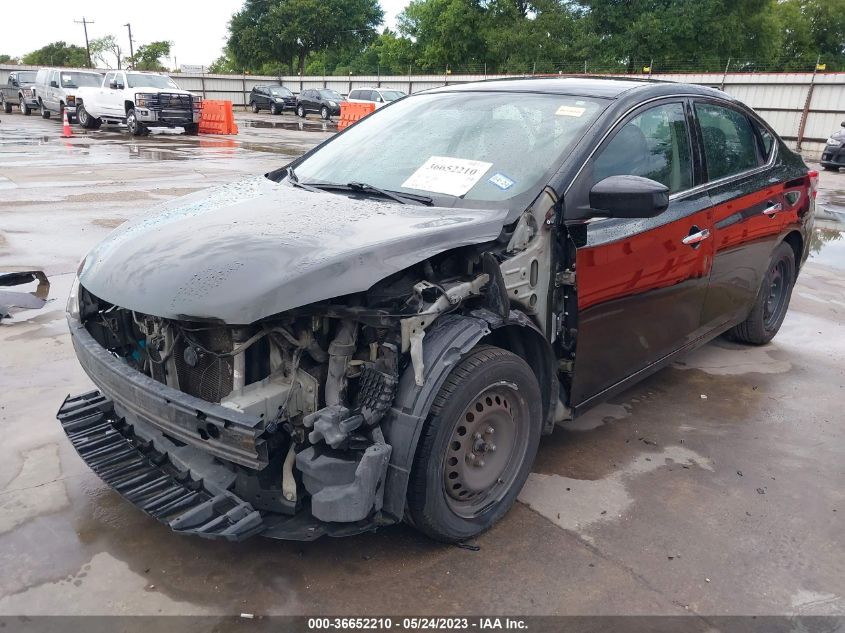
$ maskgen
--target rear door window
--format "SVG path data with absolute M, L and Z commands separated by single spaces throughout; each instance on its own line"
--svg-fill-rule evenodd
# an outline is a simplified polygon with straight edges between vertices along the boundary
M 692 161 L 690 140 L 683 103 L 669 103 L 652 108 L 634 117 L 623 126 L 600 152 L 593 165 L 594 184 L 610 176 L 629 175 L 645 177 L 668 186 L 670 193 L 677 193 L 692 187 Z
M 731 108 L 709 103 L 695 103 L 695 110 L 701 130 L 708 177 L 711 182 L 742 173 L 756 168 L 763 164 L 762 154 L 758 149 L 758 142 L 751 121 L 744 114 Z

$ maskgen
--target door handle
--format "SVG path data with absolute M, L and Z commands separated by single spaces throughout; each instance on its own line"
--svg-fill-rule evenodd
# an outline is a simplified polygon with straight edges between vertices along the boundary
M 765 209 L 764 208 L 763 214 L 771 217 L 783 211 L 783 207 L 782 203 L 769 203 Z
M 709 229 L 704 229 L 694 233 L 692 233 L 683 239 L 682 242 L 685 245 L 691 246 L 695 247 L 712 235 Z

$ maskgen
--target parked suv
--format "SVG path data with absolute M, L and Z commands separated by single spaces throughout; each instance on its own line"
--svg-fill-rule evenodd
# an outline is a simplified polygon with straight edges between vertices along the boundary
M 315 112 L 319 113 L 323 119 L 328 119 L 334 115 L 336 116 L 340 114 L 340 104 L 345 100 L 340 94 L 333 90 L 329 89 L 305 89 L 300 94 L 297 100 L 296 111 L 297 115 L 304 118 L 308 112 Z
M 7 78 L 7 83 L 3 86 L 0 95 L 0 103 L 5 113 L 11 113 L 13 106 L 17 105 L 23 114 L 28 115 L 37 104 L 34 95 L 34 84 L 36 76 L 36 71 L 12 71 Z
M 100 72 L 44 68 L 38 71 L 35 82 L 36 97 L 42 118 L 49 118 L 53 111 L 60 116 L 66 108 L 69 121 L 73 120 L 76 115 L 76 93 L 80 87 L 100 87 L 103 76 Z
M 840 167 L 845 167 L 845 129 L 834 132 L 828 139 L 821 159 L 821 164 L 824 169 L 830 171 L 838 171 Z M 843 122 L 841 127 L 845 128 L 845 122 Z
M 389 103 L 407 96 L 405 92 L 398 90 L 379 88 L 362 87 L 354 89 L 350 92 L 347 99 L 349 102 L 362 103 L 374 103 L 376 109 L 380 108 Z
M 258 85 L 253 87 L 250 96 L 249 104 L 252 111 L 256 113 L 263 109 L 270 110 L 271 114 L 280 114 L 286 109 L 294 110 L 296 106 L 296 98 L 292 91 L 285 87 L 276 85 Z

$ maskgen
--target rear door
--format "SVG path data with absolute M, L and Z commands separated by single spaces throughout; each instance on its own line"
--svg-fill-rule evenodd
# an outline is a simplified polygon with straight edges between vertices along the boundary
M 567 227 L 576 244 L 577 330 L 577 346 L 571 389 L 571 402 L 576 408 L 607 396 L 627 378 L 644 371 L 673 352 L 695 341 L 701 334 L 701 312 L 706 296 L 712 258 L 712 214 L 707 193 L 696 186 L 700 176 L 700 164 L 695 149 L 688 101 L 678 98 L 641 107 L 617 125 L 582 171 L 564 201 L 567 207 L 572 204 L 589 207 L 589 192 L 594 184 L 612 175 L 639 175 L 662 183 L 670 188 L 670 207 L 660 215 L 646 219 L 601 219 Z
M 765 128 L 741 109 L 720 101 L 696 100 L 694 106 L 714 215 L 714 257 L 710 286 L 702 317 L 705 328 L 714 329 L 745 318 L 756 299 L 772 253 L 788 221 L 790 204 L 785 197 L 784 184 L 772 168 L 775 148 L 774 140 Z

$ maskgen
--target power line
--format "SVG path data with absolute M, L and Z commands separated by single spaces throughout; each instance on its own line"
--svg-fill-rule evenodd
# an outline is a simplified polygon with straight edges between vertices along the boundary
M 80 23 L 83 24 L 85 36 L 87 55 L 88 63 L 88 67 L 93 67 L 87 30 L 87 24 L 94 24 L 93 20 L 88 22 L 84 16 L 81 21 L 75 20 L 74 22 L 78 24 Z

